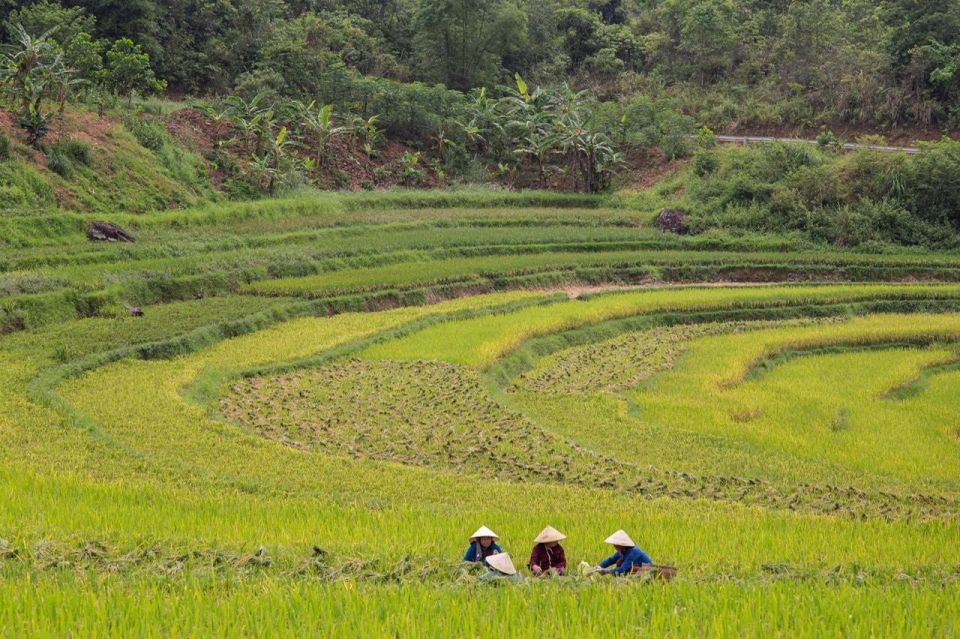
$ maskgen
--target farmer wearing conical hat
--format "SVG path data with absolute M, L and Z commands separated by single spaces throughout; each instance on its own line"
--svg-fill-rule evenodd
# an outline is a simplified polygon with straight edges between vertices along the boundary
M 552 574 L 563 575 L 566 569 L 566 561 L 564 549 L 559 543 L 567 537 L 549 524 L 537 537 L 534 541 L 535 545 L 530 556 L 529 566 L 534 576 L 539 576 Z
M 505 579 L 513 581 L 521 581 L 523 576 L 519 575 L 508 553 L 499 553 L 494 555 L 490 555 L 487 560 L 489 571 L 479 578 L 482 580 L 496 580 Z
M 470 538 L 470 544 L 463 558 L 463 562 L 474 563 L 481 563 L 486 566 L 489 566 L 488 559 L 493 556 L 503 552 L 502 548 L 495 542 L 499 537 L 491 530 L 485 526 L 481 526 Z
M 641 566 L 653 564 L 652 559 L 641 549 L 637 546 L 625 531 L 619 530 L 606 539 L 605 543 L 612 544 L 616 552 L 611 556 L 599 563 L 599 573 L 606 574 L 621 575 L 640 570 Z

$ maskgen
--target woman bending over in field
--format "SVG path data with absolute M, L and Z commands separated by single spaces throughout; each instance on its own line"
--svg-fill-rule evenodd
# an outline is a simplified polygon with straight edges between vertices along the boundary
M 604 574 L 622 575 L 640 571 L 643 565 L 652 565 L 652 559 L 641 549 L 637 546 L 625 531 L 619 530 L 606 539 L 604 543 L 613 544 L 616 553 L 600 562 L 598 572 Z
M 559 543 L 567 537 L 549 525 L 538 536 L 535 540 L 535 544 L 530 557 L 529 566 L 534 576 L 553 575 L 563 575 L 566 570 L 566 561 L 564 549 Z
M 470 538 L 470 544 L 462 560 L 468 563 L 481 563 L 485 566 L 489 567 L 488 558 L 503 552 L 501 547 L 495 541 L 500 538 L 493 531 L 483 525 Z
M 523 576 L 519 575 L 508 553 L 500 553 L 492 555 L 488 558 L 489 568 L 488 572 L 481 576 L 479 580 L 486 581 L 497 581 L 502 580 L 518 582 L 523 580 Z

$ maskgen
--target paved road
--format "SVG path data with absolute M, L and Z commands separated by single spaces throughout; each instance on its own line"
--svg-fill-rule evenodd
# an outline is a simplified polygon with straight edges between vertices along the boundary
M 769 143 L 776 142 L 817 145 L 816 140 L 809 140 L 789 138 L 782 138 L 755 136 L 741 136 L 717 135 L 717 141 L 725 143 L 738 143 L 742 144 L 755 143 Z M 874 145 L 869 145 L 850 143 L 844 143 L 843 148 L 849 150 L 855 150 L 864 149 L 882 152 L 901 152 L 909 154 L 916 154 L 920 152 L 920 149 L 913 147 L 905 147 Z

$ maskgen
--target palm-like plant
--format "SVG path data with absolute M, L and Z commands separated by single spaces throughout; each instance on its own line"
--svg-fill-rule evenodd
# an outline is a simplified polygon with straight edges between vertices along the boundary
M 311 134 L 311 141 L 315 143 L 315 156 L 321 164 L 325 158 L 328 144 L 334 139 L 353 132 L 350 126 L 337 126 L 334 119 L 334 106 L 329 104 L 318 107 L 312 106 L 302 114 L 302 121 L 305 132 Z
M 45 135 L 50 122 L 55 115 L 56 110 L 47 111 L 44 106 L 44 100 L 65 99 L 72 82 L 71 74 L 64 61 L 64 54 L 49 38 L 57 29 L 53 29 L 37 37 L 31 36 L 19 23 L 15 28 L 14 42 L 0 48 L 0 86 L 19 106 L 18 124 L 28 132 L 30 144 L 36 146 Z
M 477 155 L 491 153 L 497 158 L 502 158 L 505 134 L 502 121 L 503 119 L 500 101 L 488 97 L 485 88 L 481 88 L 473 97 L 466 107 L 464 117 L 454 121 L 462 133 L 465 145 Z
M 590 192 L 598 192 L 606 188 L 614 170 L 623 163 L 623 157 L 606 134 L 593 130 L 589 125 L 590 96 L 586 91 L 576 92 L 566 85 L 554 90 L 530 89 L 518 75 L 516 92 L 498 101 L 497 112 L 503 120 L 502 128 L 506 133 L 516 157 L 533 159 L 537 166 L 539 181 L 542 187 L 551 171 L 563 171 L 566 164 L 573 176 L 575 189 Z
M 262 154 L 254 154 L 251 165 L 262 177 L 261 185 L 268 193 L 275 193 L 278 188 L 294 169 L 290 159 L 290 152 L 300 144 L 291 137 L 287 126 L 282 126 L 276 133 L 270 128 L 264 129 L 262 138 L 264 142 L 265 150 Z
M 256 140 L 256 146 L 255 155 L 263 152 L 263 139 L 265 131 L 272 128 L 275 120 L 273 109 L 265 104 L 264 94 L 259 94 L 248 101 L 238 96 L 231 96 L 224 100 L 222 108 L 218 111 L 210 109 L 205 112 L 218 124 L 227 122 L 231 124 L 234 134 L 224 144 L 233 144 L 243 141 Z
M 350 133 L 350 128 L 343 126 L 336 126 L 334 122 L 334 106 L 329 104 L 321 106 L 317 109 L 311 109 L 302 115 L 305 128 L 316 136 L 321 145 L 333 138 Z

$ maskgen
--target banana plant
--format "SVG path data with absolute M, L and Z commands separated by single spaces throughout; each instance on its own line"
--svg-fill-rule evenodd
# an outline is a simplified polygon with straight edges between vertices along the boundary
M 334 137 L 346 134 L 349 131 L 347 127 L 339 126 L 335 126 L 333 115 L 335 106 L 327 104 L 317 109 L 312 109 L 305 113 L 303 117 L 306 128 L 317 136 L 322 143 Z
M 624 155 L 616 150 L 612 142 L 605 133 L 591 131 L 578 120 L 570 121 L 560 144 L 565 154 L 569 159 L 571 171 L 574 176 L 576 190 L 582 190 L 589 193 L 598 193 L 608 188 L 613 172 L 624 164 Z
M 368 118 L 361 116 L 355 116 L 351 119 L 350 124 L 346 127 L 351 134 L 361 139 L 365 145 L 373 146 L 380 142 L 382 138 L 382 131 L 378 128 L 377 123 L 379 120 L 379 115 L 374 115 Z
M 254 154 L 251 164 L 265 179 L 264 185 L 267 192 L 273 194 L 294 169 L 290 159 L 290 152 L 299 145 L 290 135 L 287 127 L 283 125 L 275 135 L 272 129 L 266 129 L 264 139 L 266 148 L 264 154 Z
M 550 163 L 550 158 L 559 151 L 559 145 L 562 139 L 555 131 L 543 128 L 538 128 L 533 130 L 521 140 L 514 152 L 518 155 L 532 158 L 536 163 L 538 171 L 538 182 L 541 187 L 545 186 L 548 174 L 553 172 Z
M 46 109 L 44 101 L 55 100 L 68 89 L 70 82 L 70 72 L 65 63 L 63 53 L 49 37 L 58 29 L 52 29 L 37 37 L 30 36 L 21 24 L 15 25 L 14 42 L 0 48 L 0 86 L 19 106 L 18 124 L 27 131 L 30 143 L 37 147 L 47 131 L 50 122 L 55 115 L 55 111 Z
M 312 134 L 316 143 L 316 156 L 321 163 L 325 156 L 327 144 L 333 139 L 350 133 L 349 127 L 334 125 L 334 106 L 329 104 L 316 108 L 311 108 L 303 117 L 303 122 L 306 130 Z

